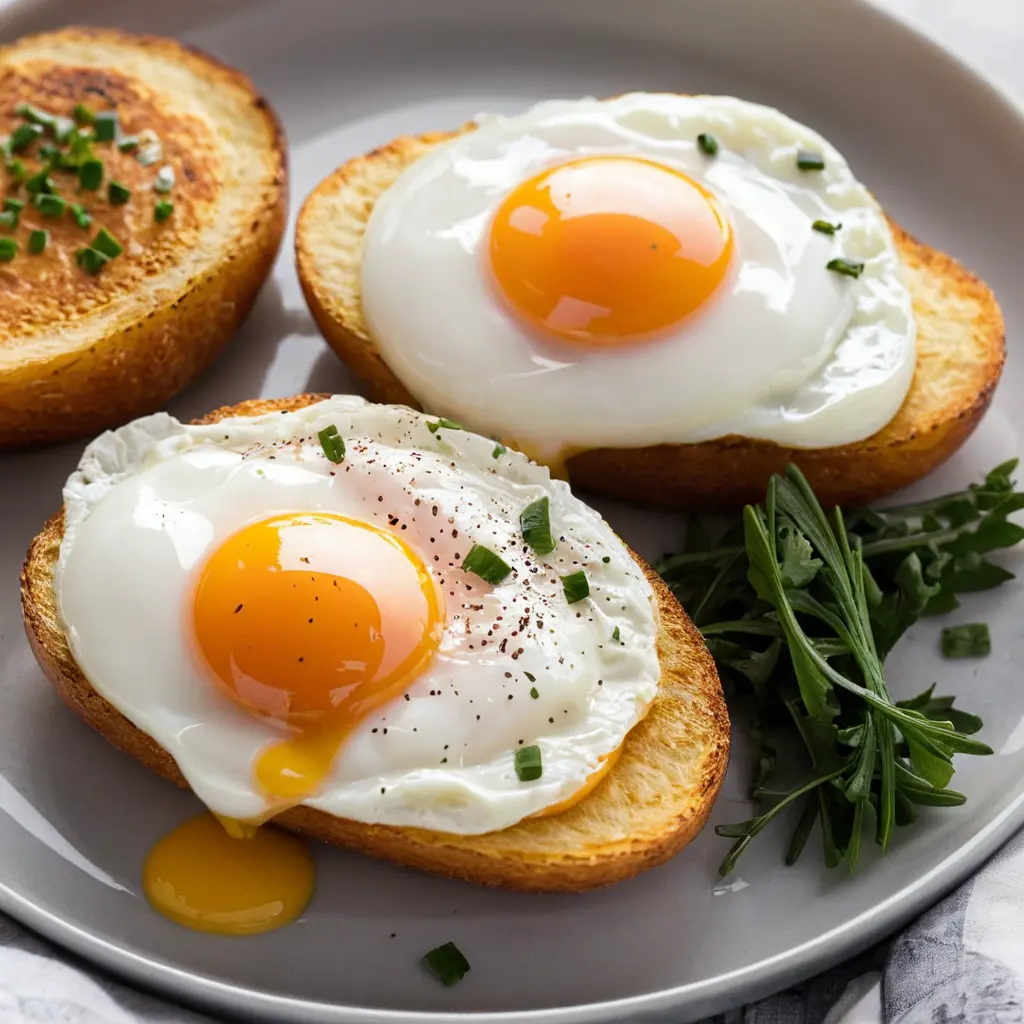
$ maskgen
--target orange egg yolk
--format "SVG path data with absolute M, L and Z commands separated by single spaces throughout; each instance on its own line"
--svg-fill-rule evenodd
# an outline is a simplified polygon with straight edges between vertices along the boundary
M 270 827 L 247 831 L 247 838 L 234 838 L 215 816 L 206 812 L 183 823 L 161 839 L 148 855 L 143 871 L 143 889 L 152 907 L 170 919 L 192 929 L 226 935 L 253 935 L 280 927 L 297 918 L 307 905 L 314 888 L 314 866 L 304 842 Z
M 282 722 L 287 738 L 270 743 L 258 758 L 253 772 L 275 812 L 304 799 L 319 787 L 344 739 L 360 721 L 400 696 L 435 654 L 443 620 L 441 598 L 432 575 L 417 554 L 397 536 L 368 523 L 326 513 L 298 513 L 253 522 L 223 542 L 200 569 L 193 599 L 194 634 L 202 663 L 219 686 L 252 713 Z
M 643 340 L 674 325 L 702 307 L 725 281 L 733 249 L 732 229 L 713 194 L 681 171 L 634 156 L 588 156 L 545 171 L 521 183 L 500 205 L 489 231 L 489 259 L 495 280 L 510 305 L 523 320 L 565 340 L 596 345 L 612 345 Z

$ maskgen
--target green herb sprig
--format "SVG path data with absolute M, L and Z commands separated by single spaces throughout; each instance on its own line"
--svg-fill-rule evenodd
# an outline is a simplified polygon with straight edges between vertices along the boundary
M 747 821 L 717 827 L 716 832 L 735 841 L 719 870 L 727 875 L 754 837 L 794 804 L 802 809 L 785 855 L 788 865 L 797 861 L 816 824 L 820 827 L 826 865 L 857 867 L 863 836 L 872 822 L 875 840 L 885 852 L 895 827 L 915 821 L 918 806 L 956 806 L 965 796 L 950 788 L 955 753 L 987 754 L 991 749 L 971 736 L 981 728 L 981 719 L 953 707 L 953 698 L 934 696 L 932 688 L 910 700 L 892 701 L 884 675 L 883 661 L 907 629 L 921 617 L 955 610 L 961 594 L 995 587 L 1014 575 L 985 556 L 1024 540 L 1024 529 L 1007 517 L 1024 506 L 1024 494 L 1014 489 L 1015 460 L 995 468 L 981 483 L 934 500 L 886 509 L 826 513 L 797 468 L 771 479 L 763 506 L 747 506 L 742 521 L 714 542 L 700 522 L 690 522 L 685 551 L 665 558 L 657 568 L 698 625 L 723 675 L 749 684 L 756 703 L 750 730 L 756 751 L 750 794 L 765 810 Z M 804 750 L 805 776 L 791 788 L 777 788 L 777 750 Z

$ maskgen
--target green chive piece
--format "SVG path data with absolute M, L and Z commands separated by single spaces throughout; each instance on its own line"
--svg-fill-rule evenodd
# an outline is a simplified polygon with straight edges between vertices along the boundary
M 70 204 L 70 210 L 71 214 L 77 226 L 85 231 L 91 226 L 93 218 L 85 208 L 79 204 Z
M 580 570 L 569 575 L 562 577 L 562 588 L 568 604 L 573 604 L 588 597 L 590 592 L 589 583 L 585 571 Z
M 101 228 L 95 239 L 92 241 L 92 248 L 102 253 L 109 258 L 115 258 L 123 253 L 123 248 L 113 235 L 105 228 Z
M 53 194 L 57 191 L 59 187 L 55 181 L 48 175 L 48 168 L 38 172 L 27 179 L 25 183 L 26 188 L 29 193 L 34 195 L 39 194 Z
M 318 432 L 318 436 L 326 457 L 333 463 L 338 464 L 343 463 L 346 451 L 343 439 L 339 436 L 336 426 L 332 424 Z
M 19 185 L 25 180 L 27 172 L 24 162 L 19 159 L 12 159 L 6 163 L 5 169 L 11 181 L 15 186 Z
M 45 218 L 58 218 L 63 215 L 67 207 L 67 202 L 62 198 L 58 196 L 46 193 L 40 193 L 35 195 L 33 202 L 35 206 Z
M 28 251 L 33 254 L 39 254 L 46 250 L 49 240 L 49 232 L 45 230 L 41 230 L 37 229 L 30 232 L 28 243 Z
M 112 205 L 124 205 L 131 199 L 131 191 L 124 185 L 115 181 L 111 181 L 108 187 L 108 196 L 109 200 Z
M 8 262 L 14 259 L 17 253 L 18 248 L 18 244 L 15 239 L 6 237 L 0 237 L 0 261 Z
M 11 134 L 9 140 L 9 146 L 12 153 L 19 153 L 25 150 L 43 134 L 42 126 L 32 123 L 27 123 L 18 126 Z
M 712 133 L 700 133 L 697 137 L 697 142 L 700 149 L 708 156 L 714 156 L 718 153 L 719 145 L 717 138 Z
M 23 210 L 25 206 L 25 202 L 13 197 L 6 197 L 3 201 L 3 210 L 20 214 Z
M 38 155 L 40 159 L 52 163 L 59 161 L 62 154 L 60 149 L 54 144 L 46 143 L 39 146 Z
M 119 134 L 119 119 L 116 111 L 108 110 L 95 113 L 93 123 L 95 141 L 100 142 L 113 142 Z
M 991 653 L 991 640 L 988 626 L 984 623 L 975 623 L 943 628 L 941 635 L 941 651 L 945 658 L 962 658 L 985 657 Z
M 158 223 L 162 223 L 168 220 L 173 213 L 174 207 L 172 202 L 168 200 L 161 200 L 155 203 L 154 212 L 154 218 Z
M 544 496 L 527 506 L 522 512 L 520 518 L 521 531 L 525 541 L 537 555 L 546 555 L 555 549 L 555 541 L 551 534 L 550 519 L 550 504 L 548 496 Z
M 422 962 L 427 969 L 431 973 L 446 986 L 449 987 L 459 982 L 471 969 L 469 962 L 453 942 L 448 942 L 431 950 L 422 957 Z
M 798 150 L 796 157 L 796 163 L 798 168 L 802 171 L 822 171 L 825 167 L 825 161 L 823 155 L 814 151 L 804 150 Z
M 519 780 L 523 782 L 534 781 L 542 776 L 542 762 L 540 746 L 532 745 L 516 749 L 514 761 L 516 773 Z
M 464 430 L 463 426 L 455 421 L 439 416 L 438 420 L 427 423 L 428 430 L 435 435 L 441 428 L 456 430 Z
M 80 267 L 86 272 L 94 276 L 98 274 L 109 260 L 106 255 L 92 248 L 80 248 L 76 253 L 76 259 Z
M 83 190 L 94 191 L 99 188 L 103 181 L 104 167 L 102 161 L 95 159 L 87 159 L 78 166 L 79 183 Z
M 529 692 L 532 699 L 539 699 L 539 691 L 534 685 Z
M 511 567 L 496 554 L 482 545 L 474 544 L 464 559 L 461 568 L 465 571 L 473 573 L 492 585 L 500 584 L 511 572 Z
M 123 153 L 134 153 L 138 148 L 139 144 L 139 140 L 138 136 L 123 136 L 118 142 L 118 148 Z
M 497 459 L 507 451 L 507 448 L 499 442 L 497 442 L 494 447 L 492 453 L 492 458 Z
M 154 191 L 158 193 L 165 194 L 171 192 L 175 183 L 175 176 L 173 168 L 169 165 L 165 165 L 159 169 L 153 184 Z
M 91 110 L 82 103 L 78 103 L 73 110 L 73 117 L 76 123 L 80 125 L 90 125 L 94 122 L 95 116 L 92 110 Z
M 0 230 L 14 231 L 18 226 L 19 222 L 19 213 L 12 210 L 6 210 L 0 213 Z
M 817 232 L 832 236 L 843 226 L 840 222 L 834 223 L 825 220 L 817 219 L 812 224 L 812 229 Z
M 17 106 L 15 110 L 15 115 L 33 123 L 44 127 L 50 124 L 54 119 L 54 115 L 48 113 L 27 103 L 22 103 Z
M 524 674 L 528 680 L 532 683 L 536 681 L 536 677 L 532 673 L 528 672 L 524 672 Z
M 858 261 L 854 261 L 842 258 L 833 258 L 826 265 L 826 269 L 855 279 L 860 277 L 865 267 L 865 263 Z
M 76 131 L 71 137 L 69 149 L 64 158 L 64 163 L 69 166 L 78 167 L 87 161 L 93 159 L 93 148 L 91 138 L 82 131 Z
M 617 625 L 612 633 L 611 638 L 613 642 L 620 642 L 620 629 Z
M 603 556 L 602 559 L 602 563 L 606 564 L 610 564 L 611 562 L 611 557 L 609 556 Z

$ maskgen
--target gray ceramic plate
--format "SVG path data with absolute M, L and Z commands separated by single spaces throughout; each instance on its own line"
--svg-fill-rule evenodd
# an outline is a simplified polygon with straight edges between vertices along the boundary
M 1024 821 L 1024 691 L 1011 655 L 1024 629 L 1024 593 L 1015 583 L 971 601 L 969 616 L 991 622 L 996 652 L 983 663 L 942 664 L 931 628 L 918 629 L 896 654 L 891 675 L 897 694 L 916 692 L 934 680 L 987 718 L 986 738 L 998 755 L 964 762 L 957 778 L 970 799 L 964 808 L 930 817 L 854 878 L 818 869 L 814 850 L 796 870 L 781 866 L 781 835 L 768 833 L 749 851 L 729 886 L 714 873 L 724 845 L 709 832 L 670 864 L 623 885 L 587 896 L 539 898 L 485 891 L 392 869 L 327 849 L 317 852 L 321 885 L 304 919 L 286 930 L 255 939 L 230 940 L 189 933 L 151 914 L 139 893 L 140 864 L 152 841 L 195 808 L 192 801 L 117 754 L 65 712 L 41 678 L 22 635 L 15 579 L 31 535 L 55 507 L 80 445 L 0 461 L 0 580 L 0 907 L 74 950 L 136 981 L 208 1006 L 271 1017 L 324 1021 L 470 1020 L 603 1021 L 667 1012 L 678 1022 L 765 993 L 847 956 L 903 922 L 961 879 Z M 93 0 L 86 13 L 94 21 L 181 35 L 249 71 L 281 113 L 292 145 L 293 205 L 340 161 L 403 132 L 450 126 L 481 110 L 515 111 L 536 98 L 649 90 L 726 92 L 774 104 L 826 133 L 901 222 L 931 243 L 952 252 L 991 282 L 1004 305 L 1011 336 L 1024 321 L 1019 264 L 1020 169 L 1024 166 L 1022 113 L 943 52 L 854 0 L 588 0 L 584 2 L 452 0 L 290 1 L 238 4 L 185 1 L 159 5 Z M 288 241 L 254 314 L 219 364 L 172 406 L 185 417 L 250 396 L 348 389 L 346 374 L 315 331 L 299 292 Z M 1020 362 L 1014 351 L 996 404 L 973 440 L 925 490 L 951 489 L 1015 453 L 1024 411 Z M 678 519 L 606 507 L 609 517 L 641 552 L 655 555 L 678 540 Z M 459 988 L 443 990 L 416 967 L 423 950 L 452 939 L 471 957 L 474 971 Z M 47 1 L 14 5 L 0 31 L 9 36 L 83 17 L 80 3 Z M 714 820 L 742 819 L 745 758 L 741 742 Z

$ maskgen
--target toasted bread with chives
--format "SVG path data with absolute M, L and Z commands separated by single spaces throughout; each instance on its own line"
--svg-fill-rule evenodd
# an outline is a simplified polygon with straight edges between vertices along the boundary
M 724 777 L 729 753 L 729 720 L 714 662 L 695 627 L 660 578 L 638 559 L 654 589 L 660 621 L 658 651 L 662 673 L 657 696 L 644 719 L 629 732 L 616 763 L 600 783 L 575 806 L 551 816 L 530 818 L 502 831 L 476 836 L 445 834 L 421 829 L 367 824 L 337 818 L 306 806 L 279 814 L 274 823 L 301 834 L 394 863 L 476 883 L 524 891 L 581 891 L 617 882 L 669 859 L 691 841 L 705 824 Z M 22 607 L 29 641 L 43 671 L 65 702 L 110 743 L 178 786 L 189 788 L 172 757 L 96 692 L 79 669 L 69 649 L 55 605 L 54 574 L 63 533 L 63 511 L 52 517 L 32 543 L 21 576 Z M 324 399 L 325 395 L 305 395 L 290 399 L 256 400 L 217 410 L 199 422 L 215 422 L 226 417 L 297 408 Z
M 0 449 L 30 446 L 91 434 L 157 408 L 206 368 L 249 312 L 279 248 L 287 211 L 285 142 L 277 117 L 245 76 L 176 41 L 90 28 L 69 28 L 0 46 L 0 139 L 26 125 L 22 104 L 73 125 L 77 107 L 89 157 L 103 164 L 99 182 L 81 178 L 70 149 L 50 129 L 0 163 L 0 196 L 24 204 L 17 226 L 0 235 L 18 248 L 13 258 L 0 263 Z M 31 179 L 48 166 L 57 207 L 42 211 L 33 200 Z M 103 228 L 123 251 L 104 262 L 94 256 L 83 264 L 79 252 L 91 249 Z M 114 139 L 87 121 L 116 117 Z M 30 248 L 33 230 L 50 236 L 42 252 Z M 63 150 L 68 164 L 49 165 L 51 147 Z
M 919 242 L 890 221 L 912 290 L 918 329 L 918 362 L 910 392 L 894 420 L 866 440 L 833 448 L 799 449 L 733 435 L 702 443 L 631 448 L 597 448 L 571 453 L 565 467 L 572 485 L 623 500 L 664 508 L 729 507 L 762 499 L 769 476 L 797 463 L 824 504 L 862 505 L 917 481 L 950 457 L 970 435 L 989 405 L 1004 366 L 1004 320 L 991 290 L 952 258 Z M 364 320 L 361 301 L 361 255 L 364 232 L 376 200 L 410 164 L 439 144 L 476 128 L 472 122 L 455 131 L 403 137 L 341 165 L 310 194 L 300 211 L 295 238 L 299 278 L 312 315 L 329 344 L 378 400 L 415 406 L 418 402 L 384 362 Z

